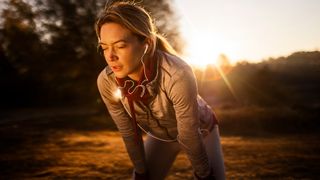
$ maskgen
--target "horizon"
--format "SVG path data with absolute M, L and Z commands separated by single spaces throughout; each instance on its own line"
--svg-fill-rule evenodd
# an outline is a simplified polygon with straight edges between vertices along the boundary
M 177 13 L 179 20 L 181 33 L 186 45 L 183 56 L 189 64 L 204 66 L 211 63 L 216 64 L 218 57 L 222 54 L 228 57 L 228 58 L 233 65 L 240 61 L 246 61 L 252 63 L 260 62 L 272 58 L 285 57 L 297 52 L 319 51 L 320 47 L 320 23 L 317 22 L 320 17 L 320 1 L 314 0 L 302 1 L 304 0 L 285 0 L 277 1 L 273 0 L 264 2 L 253 0 L 243 0 L 235 2 L 231 0 L 219 1 L 214 1 L 204 0 L 200 2 L 175 0 L 174 5 L 178 12 Z M 206 17 L 211 17 L 209 22 Z M 199 59 L 205 59 L 205 61 L 199 61 Z

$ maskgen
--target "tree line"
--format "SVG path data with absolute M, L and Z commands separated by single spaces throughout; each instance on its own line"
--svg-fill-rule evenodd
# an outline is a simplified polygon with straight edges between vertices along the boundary
M 75 1 L 57 0 L 6 0 L 1 3 L 0 36 L 0 80 L 1 84 L 0 107 L 35 106 L 46 106 L 80 104 L 97 104 L 100 100 L 96 85 L 96 77 L 106 64 L 103 58 L 98 54 L 96 49 L 97 41 L 94 29 L 94 23 L 98 14 L 103 8 L 106 1 L 100 0 L 79 0 Z M 213 66 L 208 66 L 205 71 L 195 69 L 195 73 L 198 79 L 199 91 L 210 103 L 216 106 L 258 105 L 263 106 L 288 106 L 298 108 L 319 108 L 320 74 L 320 54 L 318 50 L 311 52 L 296 52 L 286 57 L 270 58 L 259 63 L 240 62 L 232 68 L 226 66 L 226 77 L 229 82 L 229 87 L 224 79 L 211 78 L 215 74 L 219 74 Z M 183 48 L 178 26 L 177 19 L 172 2 L 168 0 L 155 1 L 145 0 L 143 4 L 156 20 L 156 24 L 160 33 L 164 34 L 178 52 L 182 52 Z M 223 56 L 222 60 L 227 63 L 227 57 Z
M 66 104 L 72 104 L 95 103 L 99 98 L 96 86 L 96 78 L 98 74 L 106 65 L 104 60 L 97 52 L 97 39 L 94 30 L 94 24 L 97 17 L 107 1 L 103 0 L 79 0 L 75 1 L 57 0 L 6 0 L 0 4 L 2 8 L 0 26 L 0 40 L 1 44 L 0 49 L 0 79 L 1 85 L 0 106 L 4 107 L 27 106 L 46 106 Z M 177 50 L 181 51 L 182 45 L 178 27 L 176 22 L 177 18 L 175 14 L 170 0 L 161 0 L 159 1 L 145 0 L 140 2 L 152 15 L 157 20 L 156 23 L 159 33 L 164 34 Z

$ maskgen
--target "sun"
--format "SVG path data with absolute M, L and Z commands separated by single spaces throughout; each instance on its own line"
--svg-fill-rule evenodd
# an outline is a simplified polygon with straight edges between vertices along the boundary
M 233 67 L 230 60 L 227 56 L 227 53 L 234 55 L 232 52 L 236 52 L 236 49 L 232 49 L 236 46 L 228 46 L 222 38 L 214 37 L 212 33 L 200 32 L 202 33 L 197 32 L 198 36 L 188 36 L 188 43 L 186 48 L 187 50 L 184 58 L 191 66 L 202 69 L 202 74 L 200 78 L 200 82 L 202 83 L 204 79 L 209 80 L 218 80 L 222 79 L 223 80 L 234 97 L 237 99 L 237 97 L 233 88 L 227 77 L 227 74 L 232 71 Z M 211 68 L 211 73 L 206 72 Z
M 231 64 L 232 60 L 230 58 L 230 56 L 234 57 L 234 50 L 232 44 L 226 44 L 226 41 L 221 37 L 214 36 L 213 33 L 203 31 L 196 33 L 192 33 L 191 35 L 187 35 L 187 41 L 186 48 L 184 56 L 184 59 L 191 65 L 202 69 L 209 65 L 219 66 L 220 60 L 219 62 L 219 57 L 221 57 L 221 55 L 227 56 Z M 196 34 L 198 35 L 193 35 Z
M 207 37 L 205 36 L 193 37 L 195 36 L 189 36 L 190 38 L 187 43 L 185 58 L 187 62 L 194 66 L 201 67 L 199 68 L 204 68 L 209 64 L 216 64 L 216 58 L 218 57 L 219 53 L 217 49 L 213 46 L 212 39 L 207 39 Z

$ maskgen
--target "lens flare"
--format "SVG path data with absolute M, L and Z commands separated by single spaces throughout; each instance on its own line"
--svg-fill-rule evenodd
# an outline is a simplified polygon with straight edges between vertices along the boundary
M 119 100 L 123 97 L 122 96 L 121 90 L 117 88 L 117 90 L 113 93 L 115 94 L 113 94 L 115 99 L 118 100 Z

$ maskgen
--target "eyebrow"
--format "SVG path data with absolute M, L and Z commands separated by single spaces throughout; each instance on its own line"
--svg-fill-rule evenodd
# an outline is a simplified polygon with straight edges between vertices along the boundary
M 128 41 L 124 39 L 119 39 L 121 40 L 118 40 L 114 42 L 110 43 L 113 44 L 115 44 L 120 42 L 124 42 L 124 43 L 128 42 Z M 103 42 L 99 42 L 99 44 L 104 45 L 109 45 Z

